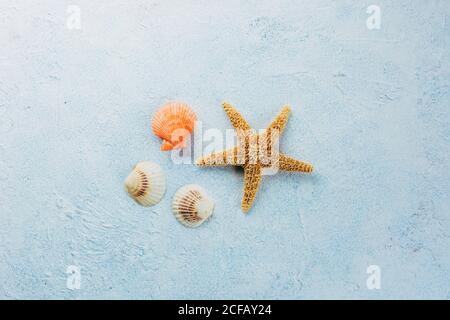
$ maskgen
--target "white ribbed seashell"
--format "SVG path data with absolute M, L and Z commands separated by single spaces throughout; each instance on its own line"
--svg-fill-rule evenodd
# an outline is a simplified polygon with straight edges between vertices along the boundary
M 180 223 L 188 227 L 194 228 L 199 226 L 212 215 L 215 203 L 206 193 L 202 187 L 192 184 L 191 185 L 187 185 L 179 189 L 174 196 L 172 204 L 172 210 L 175 216 Z
M 166 188 L 166 180 L 165 175 L 160 166 L 151 162 L 139 162 L 133 169 L 133 170 L 125 180 L 125 189 L 134 200 L 140 204 L 147 207 L 155 205 L 160 202 L 164 195 Z

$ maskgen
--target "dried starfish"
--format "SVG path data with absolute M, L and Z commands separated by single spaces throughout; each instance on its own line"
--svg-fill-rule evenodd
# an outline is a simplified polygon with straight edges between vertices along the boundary
M 234 128 L 237 132 L 238 140 L 238 146 L 221 152 L 213 153 L 202 158 L 196 163 L 200 166 L 240 166 L 244 168 L 244 192 L 242 202 L 242 209 L 246 214 L 250 209 L 255 199 L 261 180 L 264 168 L 275 168 L 285 171 L 292 171 L 310 173 L 314 170 L 312 165 L 292 158 L 284 154 L 278 153 L 278 149 L 275 145 L 284 129 L 288 120 L 291 111 L 289 106 L 285 106 L 265 131 L 257 135 L 239 112 L 230 104 L 224 102 L 223 106 Z

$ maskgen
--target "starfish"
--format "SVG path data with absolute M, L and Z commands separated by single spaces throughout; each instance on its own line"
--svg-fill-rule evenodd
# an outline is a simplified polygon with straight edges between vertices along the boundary
M 246 213 L 250 210 L 254 201 L 265 169 L 275 168 L 284 171 L 310 173 L 313 171 L 313 166 L 305 162 L 294 159 L 284 154 L 278 152 L 277 142 L 287 123 L 291 110 L 289 106 L 283 107 L 281 111 L 268 127 L 261 133 L 257 134 L 243 117 L 233 106 L 228 103 L 224 103 L 223 107 L 237 133 L 238 141 L 238 145 L 230 149 L 210 154 L 198 160 L 196 164 L 202 167 L 227 166 L 240 166 L 244 168 L 244 189 L 241 207 L 243 212 Z

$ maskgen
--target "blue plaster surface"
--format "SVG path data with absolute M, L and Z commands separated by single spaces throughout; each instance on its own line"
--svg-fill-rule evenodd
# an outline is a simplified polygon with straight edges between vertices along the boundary
M 147 1 L 90 0 L 60 1 L 1 0 L 0 11 L 0 298 L 116 299 L 219 298 L 305 299 L 310 298 L 433 298 L 450 298 L 450 2 L 414 0 L 376 1 L 381 8 L 381 30 L 370 30 L 366 27 L 367 7 L 375 1 Z M 289 103 L 294 111 L 280 145 L 285 153 L 314 163 L 317 171 L 311 177 L 285 173 L 265 178 L 250 215 L 241 214 L 242 173 L 232 169 L 202 169 L 189 165 L 174 165 L 168 153 L 159 152 L 160 141 L 150 133 L 150 118 L 158 106 L 173 99 L 191 103 L 206 128 L 231 128 L 220 104 L 224 99 L 234 104 L 255 128 L 264 128 L 284 104 Z M 159 163 L 167 173 L 168 187 L 164 201 L 152 208 L 143 208 L 134 203 L 123 190 L 123 182 L 133 165 L 142 159 Z M 198 229 L 190 230 L 177 223 L 169 208 L 176 189 L 191 182 L 205 186 L 217 203 L 213 218 Z M 66 28 L 67 5 L 78 5 L 81 10 L 81 31 Z M 381 290 L 368 290 L 366 267 L 377 264 L 381 269 Z M 81 290 L 68 290 L 66 269 L 70 264 L 81 268 Z

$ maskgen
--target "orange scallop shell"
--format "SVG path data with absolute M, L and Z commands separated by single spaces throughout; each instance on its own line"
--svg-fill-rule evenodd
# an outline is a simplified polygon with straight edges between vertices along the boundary
M 160 137 L 163 141 L 161 148 L 161 150 L 165 151 L 182 148 L 184 147 L 187 136 L 193 132 L 196 119 L 197 119 L 195 114 L 187 104 L 178 102 L 174 102 L 163 105 L 156 113 L 152 122 L 152 130 L 156 136 Z

